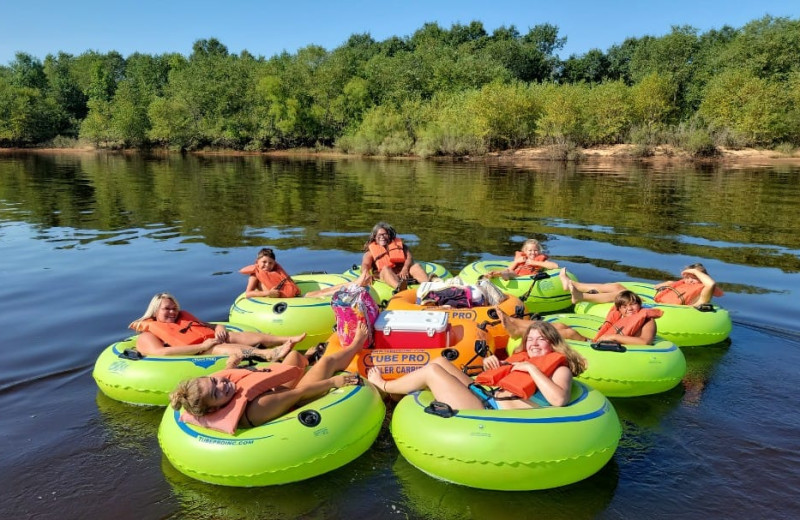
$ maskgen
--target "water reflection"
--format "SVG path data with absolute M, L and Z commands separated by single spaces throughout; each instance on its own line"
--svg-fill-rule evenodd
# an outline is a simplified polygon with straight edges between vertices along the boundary
M 135 233 L 154 237 L 179 235 L 217 247 L 254 246 L 266 240 L 281 248 L 306 247 L 360 251 L 366 233 L 377 220 L 389 220 L 402 235 L 412 238 L 417 256 L 459 268 L 482 252 L 509 256 L 518 245 L 519 237 L 536 236 L 550 241 L 561 237 L 650 251 L 659 254 L 705 258 L 745 265 L 776 267 L 786 272 L 800 272 L 800 241 L 795 224 L 800 218 L 798 168 L 788 167 L 732 171 L 721 167 L 657 171 L 632 164 L 605 169 L 578 166 L 527 171 L 475 163 L 454 163 L 344 160 L 284 160 L 261 157 L 153 157 L 100 154 L 81 155 L 22 155 L 0 158 L 0 219 L 22 219 L 43 227 L 91 230 L 90 234 L 75 240 L 113 240 L 107 232 Z M 622 264 L 610 267 L 632 277 L 658 278 L 675 273 L 625 259 L 609 259 Z M 587 251 L 586 261 L 598 262 L 598 256 Z
M 386 506 L 383 501 L 391 502 L 394 490 L 388 488 L 386 480 L 381 473 L 388 464 L 385 460 L 387 456 L 397 456 L 387 431 L 383 430 L 373 447 L 356 460 L 334 471 L 305 481 L 276 486 L 252 488 L 236 488 L 207 484 L 185 476 L 177 470 L 163 456 L 161 467 L 164 475 L 180 505 L 180 513 L 175 517 L 205 519 L 242 519 L 251 520 L 257 518 L 281 519 L 342 518 L 374 518 L 385 517 L 391 506 Z M 358 497 L 371 497 L 369 501 L 362 500 Z
M 442 520 L 469 518 L 477 518 L 486 520 L 528 518 L 569 519 L 594 518 L 608 507 L 618 482 L 618 469 L 613 459 L 600 472 L 585 480 L 571 485 L 553 489 L 527 492 L 503 492 L 474 489 L 444 482 L 431 477 L 409 464 L 402 456 L 398 456 L 393 469 L 403 491 L 405 507 L 417 514 L 420 518 Z M 477 466 L 474 471 L 481 472 Z

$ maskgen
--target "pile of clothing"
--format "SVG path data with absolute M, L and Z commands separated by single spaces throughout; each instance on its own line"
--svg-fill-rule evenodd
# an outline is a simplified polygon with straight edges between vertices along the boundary
M 424 305 L 447 306 L 454 308 L 467 308 L 486 305 L 493 306 L 499 304 L 507 298 L 490 280 L 482 279 L 475 284 L 465 284 L 458 276 L 444 281 L 440 280 L 421 283 L 417 290 L 416 297 L 417 304 Z

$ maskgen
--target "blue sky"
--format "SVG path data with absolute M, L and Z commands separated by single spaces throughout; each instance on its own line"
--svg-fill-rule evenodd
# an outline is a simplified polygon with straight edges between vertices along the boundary
M 668 2 L 655 0 L 586 1 L 580 0 L 453 0 L 337 1 L 283 0 L 279 1 L 131 0 L 125 2 L 109 0 L 0 0 L 0 64 L 8 65 L 18 50 L 40 58 L 62 51 L 77 55 L 89 50 L 104 52 L 115 50 L 126 56 L 136 51 L 148 54 L 175 52 L 188 55 L 195 40 L 216 37 L 235 54 L 245 49 L 257 56 L 270 57 L 285 50 L 291 53 L 310 44 L 320 45 L 330 50 L 342 44 L 352 33 L 368 33 L 378 41 L 393 36 L 409 36 L 426 22 L 436 22 L 447 29 L 454 23 L 466 24 L 474 20 L 482 21 L 487 32 L 504 25 L 515 25 L 522 34 L 537 24 L 548 23 L 559 26 L 559 36 L 567 36 L 567 43 L 560 55 L 582 54 L 593 48 L 604 50 L 630 36 L 661 35 L 669 32 L 672 25 L 691 25 L 702 32 L 727 25 L 739 27 L 766 14 L 800 19 L 800 0 L 673 0 Z

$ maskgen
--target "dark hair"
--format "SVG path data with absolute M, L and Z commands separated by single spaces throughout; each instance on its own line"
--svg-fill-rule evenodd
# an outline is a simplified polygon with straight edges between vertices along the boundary
M 274 252 L 271 248 L 263 248 L 261 249 L 260 249 L 257 255 L 257 259 L 259 259 L 265 256 L 270 258 L 274 260 L 276 259 Z
M 614 305 L 617 310 L 623 305 L 627 305 L 633 303 L 635 303 L 641 306 L 642 304 L 642 300 L 640 296 L 632 291 L 629 290 L 619 291 L 614 300 Z
M 699 271 L 705 274 L 709 274 L 707 270 L 702 263 L 693 263 L 684 268 L 684 270 L 689 269 L 694 269 Z
M 364 247 L 365 251 L 369 249 L 369 245 L 376 240 L 376 236 L 378 232 L 382 229 L 388 233 L 388 237 L 390 242 L 394 240 L 397 235 L 395 230 L 392 226 L 385 222 L 381 221 L 376 224 L 373 228 L 369 238 Z

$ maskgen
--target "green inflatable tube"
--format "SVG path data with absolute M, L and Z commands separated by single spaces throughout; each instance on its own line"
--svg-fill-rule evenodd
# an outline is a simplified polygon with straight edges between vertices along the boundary
M 656 394 L 670 390 L 679 384 L 686 373 L 687 365 L 683 352 L 673 343 L 657 337 L 654 345 L 623 345 L 620 349 L 588 342 L 567 340 L 567 343 L 587 360 L 587 369 L 577 379 L 589 385 L 609 397 L 632 397 Z M 604 320 L 596 316 L 571 314 L 556 314 L 543 317 L 548 322 L 559 322 L 569 326 L 586 337 L 594 337 Z M 508 350 L 510 354 L 520 343 L 520 339 L 509 340 Z
M 306 338 L 297 345 L 297 350 L 305 350 L 327 339 L 333 330 L 335 318 L 330 302 L 332 297 L 311 298 L 302 296 L 294 298 L 266 298 L 262 297 L 248 298 L 242 293 L 236 299 L 229 310 L 229 321 L 248 325 L 268 334 L 290 336 L 306 333 Z M 323 289 L 350 282 L 352 278 L 339 274 L 303 274 L 291 276 L 303 295 L 311 291 Z
M 726 340 L 729 336 L 732 329 L 732 323 L 730 315 L 726 309 L 714 304 L 703 306 L 699 309 L 692 306 L 682 305 L 661 304 L 654 301 L 655 289 L 653 284 L 634 282 L 619 282 L 625 287 L 640 295 L 646 307 L 661 309 L 665 313 L 657 321 L 658 335 L 663 338 L 674 343 L 679 346 L 704 346 L 717 344 Z M 613 303 L 597 304 L 583 301 L 575 304 L 575 312 L 579 314 L 589 314 L 605 318 Z
M 131 404 L 165 406 L 169 403 L 169 395 L 181 380 L 204 376 L 225 368 L 227 356 L 211 355 L 179 356 L 142 356 L 135 350 L 137 335 L 115 343 L 102 350 L 95 363 L 92 375 L 101 391 L 110 398 Z M 253 327 L 227 323 L 226 329 L 236 331 L 256 331 Z
M 162 450 L 169 461 L 179 472 L 198 480 L 218 485 L 249 487 L 284 484 L 314 477 L 341 467 L 364 453 L 376 439 L 385 417 L 385 407 L 376 389 L 370 385 L 351 385 L 332 390 L 322 397 L 281 417 L 257 427 L 238 430 L 232 435 L 184 423 L 179 420 L 180 412 L 167 408 L 158 429 L 158 439 Z
M 537 393 L 534 397 L 543 407 L 520 410 L 463 410 L 448 418 L 425 412 L 434 398 L 429 391 L 416 392 L 403 398 L 394 410 L 391 425 L 391 433 L 401 454 L 412 465 L 435 478 L 474 488 L 497 490 L 535 490 L 559 487 L 585 479 L 600 470 L 613 456 L 621 437 L 621 426 L 614 407 L 600 392 L 578 381 L 573 383 L 571 403 L 564 407 L 551 407 Z
M 563 289 L 559 276 L 560 269 L 543 270 L 539 275 L 531 276 L 521 276 L 508 280 L 498 277 L 491 279 L 492 283 L 503 292 L 517 297 L 524 301 L 527 312 L 534 313 L 554 312 L 566 309 L 572 305 L 570 292 Z M 491 271 L 508 269 L 510 262 L 501 260 L 476 261 L 464 267 L 458 276 L 467 284 L 475 284 L 482 276 Z M 569 277 L 575 280 L 574 274 L 568 273 Z

